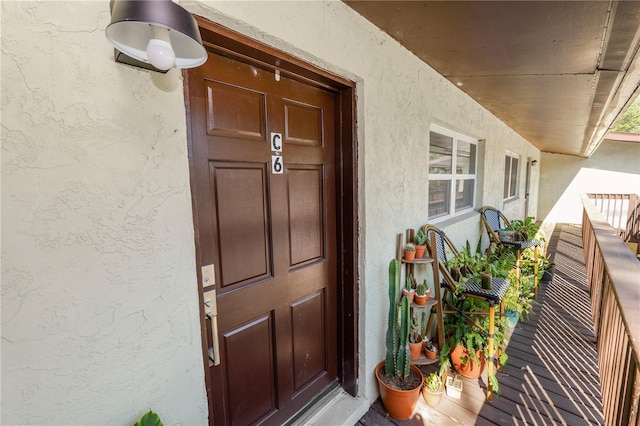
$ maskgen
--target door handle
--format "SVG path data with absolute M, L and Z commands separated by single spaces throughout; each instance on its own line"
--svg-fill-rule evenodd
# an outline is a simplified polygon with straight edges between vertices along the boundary
M 212 344 L 212 348 L 209 351 L 209 358 L 213 363 L 214 367 L 220 364 L 220 354 L 218 334 L 217 309 L 216 291 L 212 290 L 205 293 L 204 292 L 205 315 L 210 322 L 210 335 Z

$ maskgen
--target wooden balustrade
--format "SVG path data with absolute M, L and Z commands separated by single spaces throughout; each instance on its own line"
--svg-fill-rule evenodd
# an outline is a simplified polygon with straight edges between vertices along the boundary
M 606 425 L 640 425 L 638 413 L 640 397 L 640 365 L 639 361 L 640 333 L 640 264 L 599 210 L 587 196 L 583 196 L 583 211 L 582 232 L 587 278 L 589 283 L 594 326 L 597 339 L 598 364 L 601 381 L 602 401 Z
M 605 217 L 608 222 L 619 234 L 625 242 L 631 241 L 636 242 L 640 237 L 640 197 L 636 194 L 615 194 L 591 193 L 587 195 Z

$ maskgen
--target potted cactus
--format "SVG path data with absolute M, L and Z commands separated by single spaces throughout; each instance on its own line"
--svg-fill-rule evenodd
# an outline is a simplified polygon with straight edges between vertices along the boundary
M 414 244 L 412 243 L 407 243 L 404 247 L 404 258 L 407 260 L 414 260 L 416 255 L 416 248 Z
M 423 339 L 419 329 L 419 325 L 416 318 L 412 318 L 412 322 L 409 339 L 410 355 L 410 360 L 414 361 L 419 358 L 422 352 L 423 344 Z
M 398 420 L 406 420 L 410 418 L 416 406 L 423 380 L 423 376 L 421 372 L 410 360 L 409 340 L 411 325 L 411 316 L 408 298 L 403 295 L 399 309 L 397 301 L 400 292 L 399 267 L 399 262 L 395 258 L 389 264 L 389 303 L 388 320 L 386 336 L 386 358 L 376 366 L 375 373 L 378 383 L 382 401 L 389 415 Z
M 415 295 L 415 291 L 413 287 L 413 280 L 411 276 L 412 275 L 407 275 L 406 280 L 405 286 L 402 290 L 402 295 L 407 297 L 410 303 L 414 302 Z
M 422 283 L 424 284 L 420 284 L 416 287 L 414 300 L 416 304 L 421 305 L 425 305 L 427 300 L 430 298 L 427 294 L 427 288 L 426 283 Z
M 425 340 L 425 354 L 428 360 L 429 359 L 436 359 L 438 355 L 438 350 L 436 345 L 433 341 L 429 340 Z
M 422 230 L 419 230 L 416 235 L 414 241 L 416 250 L 416 254 L 415 257 L 418 258 L 422 258 L 426 249 L 427 237 Z

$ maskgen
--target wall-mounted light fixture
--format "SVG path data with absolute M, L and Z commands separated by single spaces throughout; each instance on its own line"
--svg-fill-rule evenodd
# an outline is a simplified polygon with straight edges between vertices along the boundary
M 536 160 L 532 160 L 531 163 L 532 166 L 535 166 L 536 165 L 538 161 Z
M 105 34 L 107 39 L 117 50 L 116 55 L 116 61 L 144 67 L 165 72 L 174 66 L 178 68 L 192 68 L 203 64 L 207 59 L 207 53 L 203 45 L 196 21 L 188 11 L 169 0 L 111 0 L 111 23 L 106 27 Z

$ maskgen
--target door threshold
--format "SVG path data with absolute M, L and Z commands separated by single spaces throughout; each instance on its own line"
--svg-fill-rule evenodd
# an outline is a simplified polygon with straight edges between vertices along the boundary
M 354 426 L 358 421 L 369 409 L 370 405 L 366 400 L 357 398 L 350 395 L 340 386 L 336 386 L 330 390 L 305 409 L 304 411 L 287 422 L 287 426 L 325 426 L 329 425 L 334 426 Z

